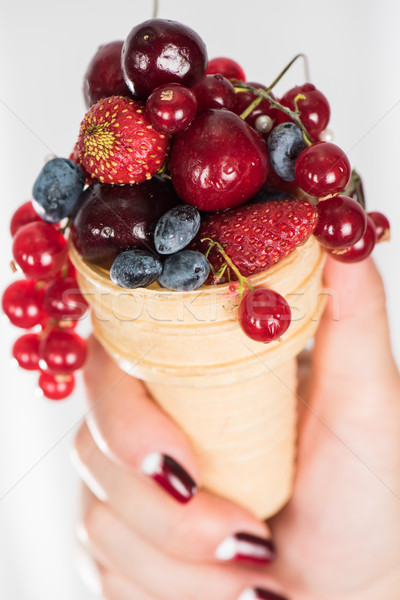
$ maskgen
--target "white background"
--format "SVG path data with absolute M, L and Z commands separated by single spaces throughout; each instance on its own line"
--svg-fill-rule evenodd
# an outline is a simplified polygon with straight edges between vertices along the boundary
M 161 0 L 159 16 L 181 21 L 193 27 L 206 41 L 210 57 L 225 55 L 236 59 L 242 64 L 249 79 L 268 84 L 296 53 L 306 52 L 310 60 L 311 80 L 328 96 L 332 111 L 331 127 L 335 133 L 335 142 L 348 152 L 351 162 L 363 176 L 369 209 L 383 210 L 392 222 L 393 242 L 376 248 L 375 256 L 384 276 L 388 295 L 392 334 L 396 357 L 400 360 L 399 272 L 400 240 L 399 222 L 400 106 L 400 48 L 398 33 L 400 5 L 396 0 L 338 0 L 334 2 L 251 0 L 239 3 L 234 0 L 191 2 L 187 0 Z M 7 3 L 1 19 L 0 126 L 1 288 L 13 279 L 7 264 L 11 257 L 8 222 L 16 207 L 30 198 L 32 185 L 47 153 L 68 156 L 73 147 L 84 110 L 81 92 L 82 78 L 89 60 L 99 44 L 124 37 L 135 24 L 151 17 L 151 0 L 44 1 Z M 35 375 L 11 368 L 9 360 L 10 346 L 20 332 L 2 321 L 0 337 L 1 350 L 0 457 L 0 597 L 9 600 L 88 600 L 93 597 L 82 584 L 75 571 L 74 530 L 77 489 L 77 481 L 69 461 L 69 447 L 78 423 L 85 411 L 82 388 L 63 404 L 51 403 L 34 395 Z M 304 79 L 300 62 L 277 88 L 278 94 Z

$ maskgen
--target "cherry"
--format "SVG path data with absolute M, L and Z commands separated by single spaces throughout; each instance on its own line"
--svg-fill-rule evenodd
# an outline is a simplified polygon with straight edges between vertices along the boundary
M 26 276 L 32 279 L 47 279 L 52 277 L 60 270 L 67 258 L 67 243 L 63 235 L 50 224 L 43 222 L 32 222 L 20 228 L 14 238 L 12 251 L 14 259 Z
M 46 287 L 44 293 L 43 305 L 46 312 L 50 317 L 59 321 L 63 321 L 67 320 L 76 321 L 80 320 L 85 314 L 88 308 L 88 304 L 79 289 L 76 279 L 69 277 L 64 278 L 57 278 L 50 282 Z
M 216 57 L 218 58 L 211 59 L 208 63 L 206 71 L 206 75 L 215 74 L 219 73 L 223 76 L 228 79 L 234 79 L 245 82 L 245 74 L 241 66 L 235 61 L 229 58 L 223 57 Z
M 255 341 L 267 343 L 279 338 L 285 333 L 289 326 L 291 321 L 291 310 L 286 300 L 278 293 L 272 290 L 260 288 L 251 291 L 244 296 L 239 305 L 238 312 L 239 324 L 246 335 Z
M 180 202 L 170 181 L 159 176 L 154 176 L 151 180 L 135 185 L 114 186 L 96 183 L 90 187 L 83 193 L 81 206 L 71 226 L 72 241 L 81 255 L 91 260 L 113 260 L 118 252 L 135 248 L 154 250 L 153 234 L 156 224 L 161 216 Z
M 45 372 L 41 372 L 39 378 L 38 384 L 45 397 L 51 400 L 62 400 L 69 396 L 73 392 L 75 385 L 75 378 L 73 374 L 60 374 L 56 375 Z
M 24 279 L 13 282 L 9 285 L 3 293 L 2 302 L 2 308 L 12 324 L 18 327 L 29 329 L 40 323 L 44 315 L 43 300 L 43 287 L 35 281 Z
M 40 360 L 39 364 L 41 369 L 54 373 L 61 373 L 63 374 L 70 373 L 82 367 L 86 359 L 87 349 L 86 341 L 73 331 L 68 331 L 60 329 L 52 329 L 40 342 L 39 350 Z
M 39 370 L 39 338 L 37 334 L 31 333 L 27 333 L 18 338 L 15 342 L 12 349 L 12 354 L 21 368 L 28 370 Z
M 114 41 L 100 46 L 90 62 L 87 69 L 84 77 L 83 90 L 85 102 L 88 108 L 103 98 L 115 95 L 127 96 L 130 97 L 131 93 L 125 82 L 121 66 L 121 54 L 123 45 L 123 41 Z
M 358 262 L 363 260 L 369 256 L 372 252 L 376 243 L 377 239 L 376 231 L 374 223 L 370 216 L 367 215 L 367 226 L 364 234 L 356 244 L 344 249 L 334 249 L 328 250 L 335 259 L 342 262 L 349 263 Z
M 338 195 L 319 202 L 317 207 L 318 217 L 318 222 L 314 231 L 314 235 L 322 245 L 328 248 L 345 248 L 354 245 L 363 235 L 367 225 L 367 221 L 365 213 L 361 206 L 352 198 L 344 195 Z
M 312 83 L 307 83 L 301 86 L 296 86 L 284 94 L 280 101 L 281 104 L 295 111 L 295 99 L 300 93 L 306 97 L 297 101 L 297 107 L 300 112 L 300 118 L 307 131 L 313 140 L 316 140 L 321 132 L 326 129 L 330 118 L 330 107 L 327 99 Z M 291 120 L 286 114 L 281 111 L 277 111 L 277 118 L 279 122 L 286 122 Z
M 29 223 L 36 221 L 43 222 L 43 221 L 39 216 L 34 209 L 31 201 L 27 201 L 27 202 L 20 206 L 14 213 L 11 219 L 10 226 L 10 231 L 12 238 L 21 227 Z
M 376 231 L 377 238 L 377 242 L 388 241 L 390 240 L 390 223 L 386 216 L 380 212 L 374 211 L 368 213 L 368 215 L 374 223 Z
M 174 134 L 182 130 L 188 126 L 193 119 L 197 111 L 197 102 L 195 94 L 188 88 L 176 83 L 171 83 L 157 88 L 151 93 L 146 102 L 145 109 L 145 113 L 151 124 L 158 130 L 170 134 Z
M 272 108 L 267 99 L 263 98 L 261 101 L 246 118 L 246 120 L 252 127 L 256 129 L 256 122 L 259 117 L 265 115 L 270 117 L 273 123 L 275 122 L 278 111 L 274 108 Z M 258 96 L 250 91 L 241 91 L 236 93 L 236 103 L 232 110 L 237 114 L 240 115 L 245 111 Z M 255 88 L 267 89 L 264 85 L 254 82 L 250 82 L 248 85 Z M 270 95 L 274 98 L 273 94 Z
M 351 169 L 349 161 L 343 150 L 333 143 L 325 142 L 317 142 L 302 151 L 298 157 L 295 166 L 296 181 L 303 190 L 310 195 L 322 197 L 340 192 L 347 186 L 351 176 Z
M 128 87 L 136 97 L 145 99 L 153 90 L 161 85 L 172 83 L 179 83 L 185 86 L 190 87 L 194 85 L 204 76 L 207 64 L 207 53 L 205 44 L 196 32 L 184 25 L 173 21 L 161 19 L 150 19 L 134 27 L 129 34 L 124 44 L 122 52 L 122 67 Z
M 268 171 L 268 155 L 265 143 L 252 128 L 235 114 L 225 109 L 211 109 L 198 113 L 188 128 L 176 135 L 170 157 L 169 166 L 172 182 L 178 195 L 187 203 L 196 206 L 199 210 L 212 211 L 229 208 L 243 204 L 255 194 L 265 181 Z
M 198 105 L 198 110 L 225 108 L 231 110 L 234 106 L 236 102 L 236 94 L 233 86 L 223 75 L 216 73 L 218 74 L 207 75 L 196 84 L 192 89 L 196 97 Z

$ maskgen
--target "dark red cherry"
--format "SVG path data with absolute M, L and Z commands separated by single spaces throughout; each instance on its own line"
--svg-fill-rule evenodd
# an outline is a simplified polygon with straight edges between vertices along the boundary
M 214 74 L 212 75 L 207 75 L 196 84 L 192 89 L 197 99 L 198 106 L 198 110 L 225 108 L 231 110 L 234 106 L 236 102 L 236 95 L 233 85 L 225 77 L 220 74 Z
M 260 136 L 246 123 L 235 114 L 225 109 L 211 109 L 198 113 L 188 128 L 175 136 L 169 162 L 169 166 L 172 182 L 178 195 L 186 202 L 204 211 L 215 211 L 242 205 L 260 189 L 268 174 L 268 155 L 266 145 Z
M 197 33 L 187 26 L 174 21 L 162 19 L 152 19 L 135 26 L 129 34 L 124 44 L 122 52 L 122 66 L 126 82 L 135 97 L 145 99 L 155 88 L 168 83 L 179 83 L 187 87 L 193 86 L 204 76 L 207 64 L 207 53 L 205 44 Z
M 188 88 L 176 83 L 171 83 L 157 88 L 151 93 L 146 102 L 145 109 L 145 113 L 150 122 L 157 130 L 170 134 L 174 134 L 182 130 L 190 124 L 194 117 L 197 111 L 197 102 L 195 94 Z
M 208 63 L 206 71 L 206 75 L 215 74 L 219 73 L 228 79 L 236 79 L 240 81 L 245 81 L 245 74 L 241 66 L 235 61 L 229 58 L 223 57 L 216 57 L 218 58 L 211 59 Z
M 121 53 L 124 41 L 114 41 L 100 46 L 90 62 L 84 77 L 83 90 L 85 102 L 88 108 L 103 98 L 115 95 L 131 96 L 130 91 L 125 82 L 121 66 Z

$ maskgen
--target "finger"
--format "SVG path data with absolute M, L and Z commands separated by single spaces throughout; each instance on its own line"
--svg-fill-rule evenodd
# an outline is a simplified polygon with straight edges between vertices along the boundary
M 111 360 L 93 337 L 89 341 L 89 359 L 85 371 L 85 379 L 90 410 L 87 416 L 87 423 L 98 446 L 110 459 L 129 468 L 140 470 L 154 480 L 176 500 L 182 503 L 188 502 L 198 490 L 195 482 L 200 482 L 200 472 L 193 452 L 188 441 L 182 432 L 162 411 L 149 396 L 141 382 L 121 371 Z
M 245 598 L 269 598 L 269 596 L 249 595 L 254 588 L 269 589 L 278 591 L 275 582 L 267 574 L 244 568 L 221 566 L 178 560 L 160 551 L 126 526 L 110 508 L 91 495 L 86 505 L 86 513 L 83 517 L 83 522 L 91 548 L 105 560 L 108 570 L 117 574 L 149 594 L 164 600 L 174 600 L 178 597 L 196 600 L 208 600 L 215 597 L 221 600 L 236 600 L 247 590 Z
M 219 497 L 200 491 L 192 502 L 183 509 L 179 504 L 167 501 L 154 487 L 149 485 L 141 476 L 118 467 L 99 451 L 85 423 L 80 429 L 75 439 L 74 450 L 74 461 L 82 478 L 98 499 L 105 501 L 123 521 L 141 536 L 164 552 L 183 559 L 203 562 L 218 561 L 246 562 L 254 565 L 269 564 L 275 557 L 275 550 L 267 526 L 258 520 L 249 512 L 241 507 Z
M 152 594 L 150 594 L 141 588 L 112 571 L 105 570 L 101 570 L 102 592 L 102 597 L 108 600 L 161 600 L 161 598 Z

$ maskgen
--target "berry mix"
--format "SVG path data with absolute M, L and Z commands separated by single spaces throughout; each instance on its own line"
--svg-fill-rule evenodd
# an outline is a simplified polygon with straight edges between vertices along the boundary
M 377 241 L 389 239 L 389 221 L 379 212 L 366 212 L 361 181 L 342 149 L 329 141 L 330 108 L 326 97 L 311 83 L 294 87 L 277 100 L 272 90 L 287 69 L 269 86 L 247 81 L 241 66 L 229 58 L 208 59 L 205 44 L 191 28 L 171 20 L 151 19 L 134 27 L 125 42 L 117 41 L 101 46 L 91 61 L 84 78 L 84 95 L 88 110 L 80 126 L 78 140 L 70 158 L 55 158 L 46 162 L 33 187 L 33 201 L 24 203 L 12 216 L 13 266 L 26 277 L 13 282 L 3 293 L 2 309 L 14 325 L 30 331 L 17 339 L 11 352 L 21 368 L 39 371 L 39 386 L 47 398 L 57 400 L 67 397 L 74 389 L 74 372 L 85 363 L 87 343 L 74 329 L 89 308 L 77 284 L 74 267 L 68 260 L 68 235 L 83 258 L 105 269 L 116 286 L 132 289 L 157 283 L 168 290 L 192 291 L 204 284 L 229 283 L 229 291 L 238 293 L 238 323 L 250 338 L 265 343 L 281 338 L 291 323 L 291 310 L 286 300 L 274 290 L 252 287 L 249 277 L 272 266 L 314 236 L 329 254 L 341 262 L 355 262 L 368 257 Z

